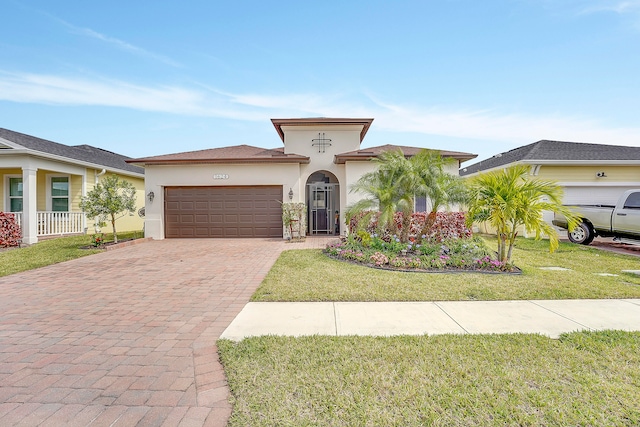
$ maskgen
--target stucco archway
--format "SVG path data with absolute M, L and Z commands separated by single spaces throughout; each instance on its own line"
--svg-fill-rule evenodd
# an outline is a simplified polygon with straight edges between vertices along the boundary
M 307 206 L 307 228 L 308 235 L 329 235 L 340 234 L 340 220 L 339 216 L 340 208 L 340 199 L 339 182 L 336 176 L 329 171 L 321 170 L 313 173 L 308 177 L 305 187 L 305 198 Z

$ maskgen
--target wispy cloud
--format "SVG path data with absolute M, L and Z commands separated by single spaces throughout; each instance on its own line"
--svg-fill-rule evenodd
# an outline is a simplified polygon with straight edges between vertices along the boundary
M 340 95 L 312 94 L 236 94 L 203 85 L 194 89 L 172 86 L 143 86 L 115 80 L 95 80 L 47 75 L 0 72 L 0 100 L 24 103 L 83 106 L 106 106 L 180 115 L 222 118 L 250 121 L 262 121 L 275 117 L 308 117 L 312 116 L 373 117 L 377 128 L 385 131 L 401 133 L 405 132 L 511 143 L 518 145 L 542 138 L 610 144 L 640 146 L 640 127 L 630 128 L 612 127 L 590 118 L 567 116 L 511 114 L 495 110 L 473 109 L 454 109 L 438 106 L 430 107 L 394 104 L 370 96 L 357 103 Z
M 72 24 L 58 17 L 42 11 L 42 13 L 66 27 L 71 33 L 99 40 L 124 51 L 126 51 L 135 55 L 152 59 L 177 68 L 182 68 L 183 65 L 163 55 L 158 54 L 113 37 L 100 33 L 89 28 L 80 27 Z
M 640 0 L 620 0 L 616 1 L 612 0 L 588 0 L 580 2 L 581 12 L 587 14 L 601 12 L 614 12 L 620 14 L 635 14 L 640 13 Z

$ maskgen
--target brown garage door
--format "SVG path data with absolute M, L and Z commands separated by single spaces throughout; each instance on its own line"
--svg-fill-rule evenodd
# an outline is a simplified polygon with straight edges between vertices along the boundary
M 165 237 L 170 238 L 196 238 L 219 237 L 229 238 L 256 237 L 282 237 L 282 213 L 281 206 L 283 190 L 281 186 L 236 186 L 232 187 L 165 187 Z

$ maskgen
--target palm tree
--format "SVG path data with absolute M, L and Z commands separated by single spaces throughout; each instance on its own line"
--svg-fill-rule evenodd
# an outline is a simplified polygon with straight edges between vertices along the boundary
M 361 193 L 366 196 L 347 208 L 347 215 L 348 219 L 362 212 L 378 210 L 380 214 L 378 220 L 378 230 L 381 231 L 395 228 L 394 219 L 397 210 L 406 210 L 409 204 L 404 196 L 401 197 L 399 189 L 405 165 L 395 156 L 382 153 L 380 159 L 376 159 L 379 167 L 374 171 L 362 175 L 358 181 L 351 186 L 350 192 Z M 370 220 L 372 211 L 362 220 Z
M 487 221 L 495 228 L 498 242 L 498 259 L 503 262 L 510 262 L 513 248 L 519 227 L 524 227 L 527 232 L 534 232 L 537 240 L 543 234 L 549 235 L 549 252 L 554 252 L 559 244 L 557 231 L 541 217 L 544 210 L 563 213 L 567 218 L 570 230 L 578 224 L 578 218 L 562 205 L 563 189 L 554 182 L 528 178 L 529 167 L 525 165 L 518 165 L 503 170 L 482 174 L 473 179 L 470 184 L 469 223 Z
M 365 197 L 348 208 L 347 215 L 352 216 L 365 210 L 380 209 L 379 229 L 395 229 L 394 216 L 399 210 L 403 215 L 403 219 L 400 238 L 404 242 L 408 241 L 408 237 L 411 219 L 414 209 L 416 196 L 427 196 L 431 201 L 434 212 L 442 206 L 465 201 L 464 188 L 456 178 L 444 171 L 444 166 L 454 159 L 443 159 L 437 151 L 422 150 L 412 157 L 408 157 L 400 149 L 384 152 L 376 159 L 377 167 L 375 171 L 364 175 L 351 187 L 350 191 L 362 193 Z

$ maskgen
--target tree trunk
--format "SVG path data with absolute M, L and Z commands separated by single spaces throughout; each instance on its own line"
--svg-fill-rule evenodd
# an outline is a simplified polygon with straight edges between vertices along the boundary
M 407 243 L 409 239 L 409 238 L 411 219 L 412 214 L 409 212 L 402 212 L 402 220 L 401 239 L 402 243 Z
M 500 232 L 498 236 L 498 257 L 499 261 L 504 262 L 506 262 L 506 235 L 504 232 Z
M 420 232 L 419 240 L 421 241 L 422 237 L 420 236 L 424 235 L 427 236 L 427 240 L 431 233 L 431 230 L 436 220 L 437 214 L 435 211 L 431 211 L 427 216 L 425 219 L 424 225 L 421 231 Z
M 114 244 L 117 244 L 118 242 L 116 227 L 115 222 L 116 221 L 115 216 L 114 214 L 111 214 L 111 220 L 113 232 L 114 240 Z
M 510 262 L 511 257 L 512 255 L 512 251 L 515 243 L 515 239 L 517 235 L 516 226 L 514 225 L 511 235 L 509 239 L 509 246 L 507 255 L 506 260 L 506 262 Z

